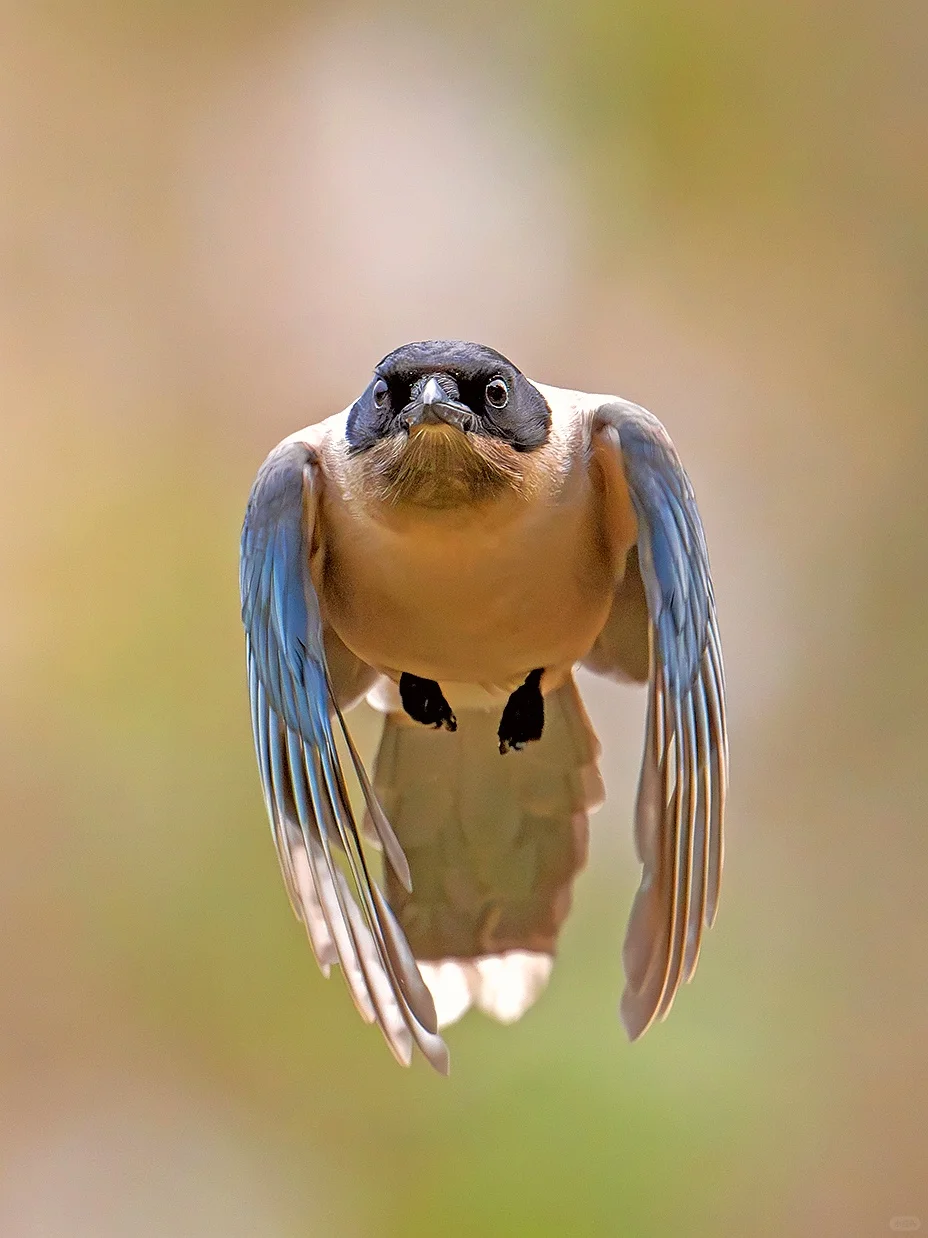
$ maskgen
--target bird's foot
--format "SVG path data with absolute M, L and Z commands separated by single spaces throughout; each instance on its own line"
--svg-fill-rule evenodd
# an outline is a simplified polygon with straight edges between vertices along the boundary
M 544 724 L 544 702 L 540 687 L 543 669 L 537 669 L 530 672 L 523 684 L 511 694 L 504 709 L 498 731 L 500 753 L 504 754 L 511 750 L 520 751 L 526 742 L 536 741 L 541 738 Z
M 457 721 L 437 682 L 402 672 L 399 683 L 399 691 L 404 710 L 414 720 L 422 724 L 455 732 L 457 728 Z

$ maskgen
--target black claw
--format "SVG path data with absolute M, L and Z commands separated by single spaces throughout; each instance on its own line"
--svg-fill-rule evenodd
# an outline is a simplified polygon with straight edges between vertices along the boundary
M 537 669 L 530 672 L 523 684 L 511 694 L 504 709 L 498 731 L 500 753 L 504 754 L 511 750 L 520 751 L 525 743 L 540 740 L 543 731 L 544 721 L 544 701 L 540 688 L 543 669 Z
M 457 728 L 456 719 L 437 682 L 402 672 L 399 683 L 400 696 L 404 710 L 412 719 L 422 724 L 455 732 Z

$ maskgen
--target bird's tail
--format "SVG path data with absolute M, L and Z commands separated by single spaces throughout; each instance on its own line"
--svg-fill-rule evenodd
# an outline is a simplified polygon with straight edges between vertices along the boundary
M 558 932 L 569 909 L 573 879 L 587 860 L 588 814 L 602 802 L 603 788 L 597 765 L 600 749 L 572 678 L 546 697 L 542 739 L 501 757 L 497 738 L 498 714 L 484 710 L 457 711 L 457 732 L 430 730 L 399 712 L 388 712 L 376 763 L 375 787 L 409 861 L 414 891 L 406 892 L 387 865 L 387 893 L 433 994 L 440 1024 L 452 1023 L 472 1005 L 506 1023 L 518 1019 L 543 991 L 551 970 Z

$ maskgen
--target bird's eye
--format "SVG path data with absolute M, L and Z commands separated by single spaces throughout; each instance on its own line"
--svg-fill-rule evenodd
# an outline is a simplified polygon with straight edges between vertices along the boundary
M 488 382 L 486 389 L 486 401 L 492 407 L 498 409 L 502 409 L 508 404 L 509 398 L 509 389 L 507 384 L 503 378 L 499 377 L 495 377 Z
M 378 408 L 383 408 L 387 401 L 388 395 L 388 385 L 384 379 L 380 378 L 374 384 L 372 392 L 373 404 Z

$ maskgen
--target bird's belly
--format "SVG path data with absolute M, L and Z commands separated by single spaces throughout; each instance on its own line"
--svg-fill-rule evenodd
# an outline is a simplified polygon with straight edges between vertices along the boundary
M 381 546 L 345 542 L 329 548 L 322 585 L 326 617 L 346 645 L 364 661 L 394 678 L 403 671 L 434 680 L 512 690 L 533 668 L 571 665 L 589 650 L 607 618 L 614 590 L 613 570 L 599 538 L 570 536 L 580 531 L 567 528 L 537 544 L 468 538 L 412 539 Z

